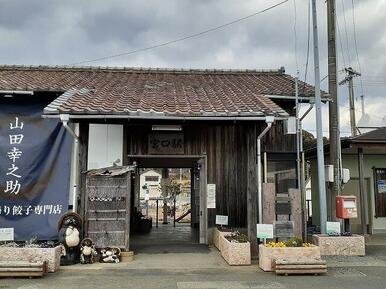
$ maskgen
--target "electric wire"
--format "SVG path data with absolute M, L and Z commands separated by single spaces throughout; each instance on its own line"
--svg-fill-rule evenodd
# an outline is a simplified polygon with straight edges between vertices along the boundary
M 346 39 L 346 50 L 348 57 L 347 56 L 348 64 L 351 65 L 351 56 L 349 47 L 349 39 L 347 29 L 347 24 L 346 17 L 345 13 L 346 13 L 345 9 L 344 0 L 341 0 L 342 8 L 343 17 L 344 21 L 344 28 Z
M 224 24 L 207 29 L 203 31 L 185 36 L 169 41 L 133 50 L 116 54 L 106 56 L 77 62 L 68 65 L 78 65 L 86 63 L 95 62 L 119 57 L 124 56 L 135 54 L 141 52 L 150 50 L 170 45 L 179 42 L 194 38 L 219 30 L 237 23 L 248 19 L 263 13 L 273 9 L 289 1 L 290 0 L 283 0 L 283 1 L 251 14 L 241 18 L 228 22 Z
M 340 28 L 339 21 L 336 21 L 336 25 L 338 32 L 338 39 L 340 44 L 340 48 L 342 56 L 343 63 L 343 67 L 347 67 L 346 64 L 345 56 L 344 54 L 344 50 L 342 42 L 342 40 Z
M 355 51 L 358 65 L 359 71 L 361 74 L 362 72 L 359 57 L 357 43 L 356 31 L 355 16 L 355 11 L 354 0 L 351 0 L 352 8 L 352 14 L 353 30 L 353 34 Z M 362 96 L 360 97 L 364 97 L 364 93 L 362 79 L 362 75 L 359 76 L 361 87 L 361 92 Z
M 308 1 L 307 16 L 307 48 L 306 59 L 304 76 L 303 93 L 304 93 L 307 80 L 308 67 L 309 63 L 310 44 L 310 28 L 311 23 L 310 19 L 311 15 L 310 10 L 311 9 L 310 4 L 311 1 Z
M 294 35 L 294 46 L 295 60 L 297 75 L 299 72 L 298 58 L 297 45 L 297 13 L 296 0 L 293 0 L 294 12 L 294 21 L 293 25 Z

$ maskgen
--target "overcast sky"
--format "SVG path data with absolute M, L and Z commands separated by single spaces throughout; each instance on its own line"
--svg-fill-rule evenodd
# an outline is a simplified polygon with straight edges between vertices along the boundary
M 282 0 L 145 0 L 92 0 L 87 1 L 77 0 L 58 1 L 54 0 L 0 0 L 0 64 L 38 64 L 60 65 L 78 63 L 84 61 L 134 50 L 173 40 L 217 26 L 251 14 L 277 3 Z M 285 67 L 287 72 L 293 75 L 299 70 L 301 79 L 304 79 L 307 48 L 307 36 L 308 0 L 290 0 L 281 6 L 219 30 L 195 38 L 139 53 L 93 62 L 81 64 L 83 65 L 160 67 L 183 68 L 248 68 L 265 69 Z M 356 57 L 351 0 L 337 0 L 338 31 L 337 51 L 340 70 L 347 66 L 351 66 L 358 71 L 361 67 L 366 112 L 371 114 L 371 125 L 381 125 L 386 112 L 384 108 L 386 85 L 386 0 L 354 0 L 355 8 L 355 25 L 360 68 Z M 318 0 L 318 15 L 321 73 L 322 78 L 327 75 L 326 2 Z M 349 112 L 347 108 L 347 87 L 341 87 L 340 92 L 342 132 L 349 132 Z M 307 81 L 314 83 L 312 43 Z M 314 128 L 314 110 L 306 120 L 305 128 L 313 132 Z M 362 91 L 359 78 L 355 80 L 355 94 L 360 97 Z M 361 118 L 359 97 L 356 103 L 357 119 Z M 327 110 L 324 111 L 324 130 L 328 131 L 327 120 Z M 322 84 L 322 89 L 327 89 L 327 78 Z M 296 7 L 296 39 L 294 32 Z M 339 73 L 339 80 L 344 78 L 344 73 Z M 297 49 L 297 57 L 295 57 L 295 40 Z

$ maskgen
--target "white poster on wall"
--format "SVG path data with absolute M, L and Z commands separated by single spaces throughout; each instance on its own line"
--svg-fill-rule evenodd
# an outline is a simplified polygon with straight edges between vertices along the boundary
M 216 185 L 214 184 L 207 184 L 207 208 L 216 208 Z

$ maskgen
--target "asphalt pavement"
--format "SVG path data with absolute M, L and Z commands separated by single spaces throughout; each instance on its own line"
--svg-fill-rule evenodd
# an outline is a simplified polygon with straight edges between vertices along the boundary
M 317 289 L 321 288 L 336 289 L 382 289 L 386 288 L 386 245 L 372 245 L 367 247 L 367 255 L 363 257 L 326 257 L 329 267 L 327 275 L 317 276 L 277 276 L 273 273 L 261 271 L 256 264 L 249 266 L 228 266 L 221 257 L 216 249 L 201 250 L 197 252 L 163 253 L 156 254 L 146 253 L 136 255 L 135 260 L 129 263 L 80 265 L 64 267 L 56 273 L 47 274 L 44 278 L 28 279 L 0 279 L 0 289 L 17 288 L 29 289 L 64 288 L 95 288 L 175 289 L 242 289 L 249 288 L 258 289 L 262 288 L 273 289 Z

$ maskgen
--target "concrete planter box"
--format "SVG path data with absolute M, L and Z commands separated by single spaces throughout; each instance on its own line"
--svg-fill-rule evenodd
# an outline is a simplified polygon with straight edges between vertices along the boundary
M 214 229 L 213 238 L 213 243 L 216 248 L 221 251 L 220 240 L 220 236 L 226 236 L 231 235 L 231 232 L 229 231 L 222 231 L 217 228 Z
M 220 251 L 222 256 L 229 265 L 251 265 L 251 261 L 250 242 L 242 243 L 231 242 L 226 239 L 224 235 L 220 235 L 219 246 L 221 248 Z
M 267 271 L 274 271 L 273 264 L 274 266 L 274 260 L 278 258 L 313 258 L 320 259 L 321 255 L 319 246 L 305 247 L 276 247 L 278 248 L 267 247 L 260 243 L 259 248 L 259 266 L 262 270 Z
M 356 256 L 365 256 L 365 240 L 364 236 L 359 235 L 345 236 L 339 236 L 317 235 L 313 235 L 313 244 L 314 244 L 320 247 L 321 255 L 333 255 Z
M 39 262 L 47 262 L 47 268 L 48 272 L 55 272 L 59 269 L 60 265 L 60 259 L 62 252 L 62 248 L 58 246 L 54 248 L 30 248 L 22 247 L 24 248 L 12 247 L 0 247 L 0 261 L 16 261 Z

